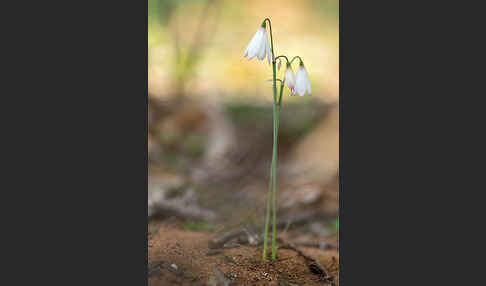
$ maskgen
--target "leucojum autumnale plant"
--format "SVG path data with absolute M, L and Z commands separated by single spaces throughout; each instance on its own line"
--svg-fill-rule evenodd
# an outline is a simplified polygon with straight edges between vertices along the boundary
M 250 60 L 256 56 L 259 60 L 264 60 L 267 56 L 268 63 L 272 62 L 273 80 L 273 148 L 269 187 L 267 202 L 265 223 L 263 253 L 263 260 L 267 260 L 267 246 L 271 209 L 273 214 L 272 227 L 272 260 L 276 260 L 276 225 L 277 203 L 276 192 L 277 194 L 277 176 L 276 172 L 277 162 L 277 154 L 279 119 L 280 111 L 282 104 L 282 96 L 284 87 L 286 83 L 291 95 L 299 94 L 300 97 L 306 94 L 311 94 L 311 88 L 308 74 L 301 57 L 295 56 L 290 60 L 284 55 L 275 56 L 271 22 L 270 19 L 266 18 L 251 40 L 244 54 Z M 282 59 L 286 59 L 286 68 L 283 80 L 277 78 L 277 59 L 278 61 L 278 70 L 280 71 Z M 291 65 L 295 59 L 299 59 L 299 67 L 295 76 Z M 269 26 L 270 42 L 267 35 L 266 25 L 267 21 Z M 277 99 L 277 80 L 280 84 L 279 96 Z

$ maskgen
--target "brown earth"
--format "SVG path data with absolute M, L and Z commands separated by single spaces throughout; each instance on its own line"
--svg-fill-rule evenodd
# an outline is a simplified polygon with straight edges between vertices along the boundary
M 173 226 L 160 225 L 152 228 L 148 237 L 148 284 L 152 286 L 161 285 L 283 285 L 330 285 L 328 282 L 320 281 L 319 276 L 311 271 L 305 259 L 293 250 L 285 249 L 279 249 L 276 263 L 263 262 L 261 258 L 261 248 L 253 246 L 244 246 L 216 251 L 209 249 L 208 244 L 214 234 L 182 230 Z M 318 260 L 323 267 L 328 271 L 334 285 L 338 285 L 338 273 L 339 255 L 337 250 L 321 250 L 316 248 L 298 247 L 303 252 Z M 326 239 L 330 242 L 337 241 L 334 239 Z
M 244 226 L 256 233 L 262 232 L 266 206 L 272 146 L 272 131 L 271 109 L 242 105 L 218 108 L 211 105 L 186 102 L 178 107 L 170 103 L 150 104 L 149 167 L 148 187 L 149 199 L 149 209 L 157 200 L 164 203 L 157 216 L 152 216 L 149 210 L 148 258 L 148 285 L 277 285 L 281 286 L 304 285 L 330 285 L 317 274 L 313 273 L 308 261 L 294 250 L 279 248 L 277 261 L 272 264 L 261 260 L 262 247 L 245 245 L 218 251 L 210 250 L 208 246 L 210 240 L 224 229 L 229 230 Z M 278 185 L 278 219 L 288 223 L 278 229 L 279 236 L 289 242 L 327 242 L 337 244 L 338 240 L 334 225 L 339 206 L 338 113 L 336 106 L 321 107 L 311 106 L 286 106 L 286 111 L 282 116 L 279 150 Z M 315 258 L 328 271 L 334 285 L 338 285 L 339 251 L 298 246 L 300 251 Z M 213 212 L 216 218 L 194 216 L 195 208 Z

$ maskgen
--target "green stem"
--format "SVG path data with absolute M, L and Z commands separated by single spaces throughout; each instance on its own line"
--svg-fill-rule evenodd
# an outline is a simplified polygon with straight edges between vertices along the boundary
M 291 65 L 293 61 L 298 58 L 301 62 L 303 62 L 301 58 L 299 57 L 301 56 L 295 56 L 295 58 L 294 56 L 290 62 Z
M 279 55 L 281 56 L 278 56 L 274 59 L 277 60 L 279 58 L 285 58 L 287 63 L 289 63 L 289 62 L 288 58 L 284 55 Z
M 274 128 L 273 126 L 274 140 L 272 158 L 270 181 L 269 192 L 267 203 L 267 211 L 265 228 L 264 239 L 263 256 L 263 260 L 266 260 L 266 255 L 268 236 L 268 231 L 270 215 L 270 204 L 271 192 L 273 191 L 274 198 L 273 215 L 274 213 L 273 226 L 273 232 L 276 233 L 276 190 L 277 192 L 276 184 L 276 180 L 277 140 L 277 135 L 278 129 L 277 125 L 278 123 L 277 100 L 276 75 L 276 63 L 273 42 L 273 37 L 271 23 L 270 19 L 266 18 L 263 22 L 268 21 L 269 25 L 271 46 L 272 60 L 273 82 L 273 97 L 274 101 L 273 106 L 273 110 Z M 272 260 L 276 255 L 276 248 L 275 239 L 272 239 Z
M 278 144 L 278 140 L 279 120 L 281 104 L 282 96 L 284 87 L 285 86 L 281 85 L 280 90 L 279 101 L 275 100 L 274 105 L 275 116 L 274 117 L 274 137 L 273 154 L 274 158 L 273 176 L 272 174 L 273 180 L 272 186 L 273 188 L 273 213 L 272 236 L 272 260 L 275 260 L 277 252 L 276 243 L 277 233 L 276 235 L 277 225 L 276 219 L 277 213 L 277 200 L 276 196 L 277 190 L 277 176 Z
M 265 225 L 264 235 L 263 256 L 263 260 L 266 260 L 267 256 L 266 251 L 267 253 L 268 237 L 269 224 L 270 220 L 271 198 L 273 182 L 273 168 L 274 164 L 273 163 L 274 159 L 272 157 L 272 162 L 270 172 L 270 178 L 268 195 L 267 202 L 266 214 Z
M 268 20 L 270 33 L 271 43 L 272 61 L 273 65 L 275 65 L 275 56 L 273 44 L 273 36 L 272 31 L 271 22 L 269 18 L 265 18 L 264 21 L 264 22 Z M 274 79 L 274 95 L 276 98 L 276 92 L 275 75 L 275 66 L 274 69 L 274 73 L 273 71 Z
M 269 193 L 267 203 L 267 211 L 264 240 L 263 260 L 266 260 L 266 253 L 268 237 L 268 230 L 269 226 L 270 214 L 271 195 L 273 194 L 273 203 L 272 207 L 273 211 L 273 218 L 272 227 L 273 231 L 272 240 L 272 260 L 274 260 L 276 256 L 276 239 L 275 241 L 276 233 L 276 178 L 277 156 L 277 150 L 278 114 L 277 107 L 276 84 L 276 62 L 274 61 L 272 62 L 273 74 L 274 92 L 273 111 L 273 138 L 274 136 L 273 144 L 272 159 L 270 179 Z

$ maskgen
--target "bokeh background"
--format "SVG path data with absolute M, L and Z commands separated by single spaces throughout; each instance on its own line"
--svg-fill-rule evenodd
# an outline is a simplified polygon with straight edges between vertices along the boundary
M 336 235 L 338 220 L 339 123 L 338 118 L 339 84 L 339 4 L 337 0 L 268 1 L 169 0 L 148 0 L 148 79 L 149 101 L 149 214 L 151 222 L 170 221 L 192 230 L 217 231 L 243 224 L 258 229 L 262 227 L 271 161 L 272 139 L 272 83 L 267 81 L 272 78 L 272 70 L 266 61 L 250 60 L 242 56 L 251 38 L 266 17 L 271 18 L 276 55 L 302 56 L 310 77 L 313 91 L 312 96 L 290 97 L 288 89 L 284 91 L 279 140 L 278 184 L 279 218 L 282 227 L 289 235 L 318 237 Z M 283 77 L 284 67 L 277 76 Z M 294 61 L 294 72 L 299 65 Z

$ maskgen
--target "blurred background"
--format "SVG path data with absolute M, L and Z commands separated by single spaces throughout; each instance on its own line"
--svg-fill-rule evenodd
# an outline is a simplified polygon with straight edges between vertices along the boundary
M 335 0 L 272 1 L 164 0 L 148 0 L 148 13 L 149 169 L 149 227 L 163 221 L 173 223 L 192 230 L 217 231 L 243 225 L 259 230 L 263 227 L 272 149 L 272 83 L 267 80 L 272 78 L 272 70 L 267 61 L 249 60 L 243 57 L 247 45 L 266 17 L 271 18 L 276 55 L 301 56 L 310 76 L 313 95 L 290 97 L 288 89 L 284 90 L 279 136 L 278 184 L 279 225 L 288 235 L 318 237 L 336 235 L 338 223 L 338 159 L 339 41 L 339 2 Z M 285 63 L 276 77 L 283 77 Z M 293 66 L 295 72 L 299 68 L 296 60 Z

